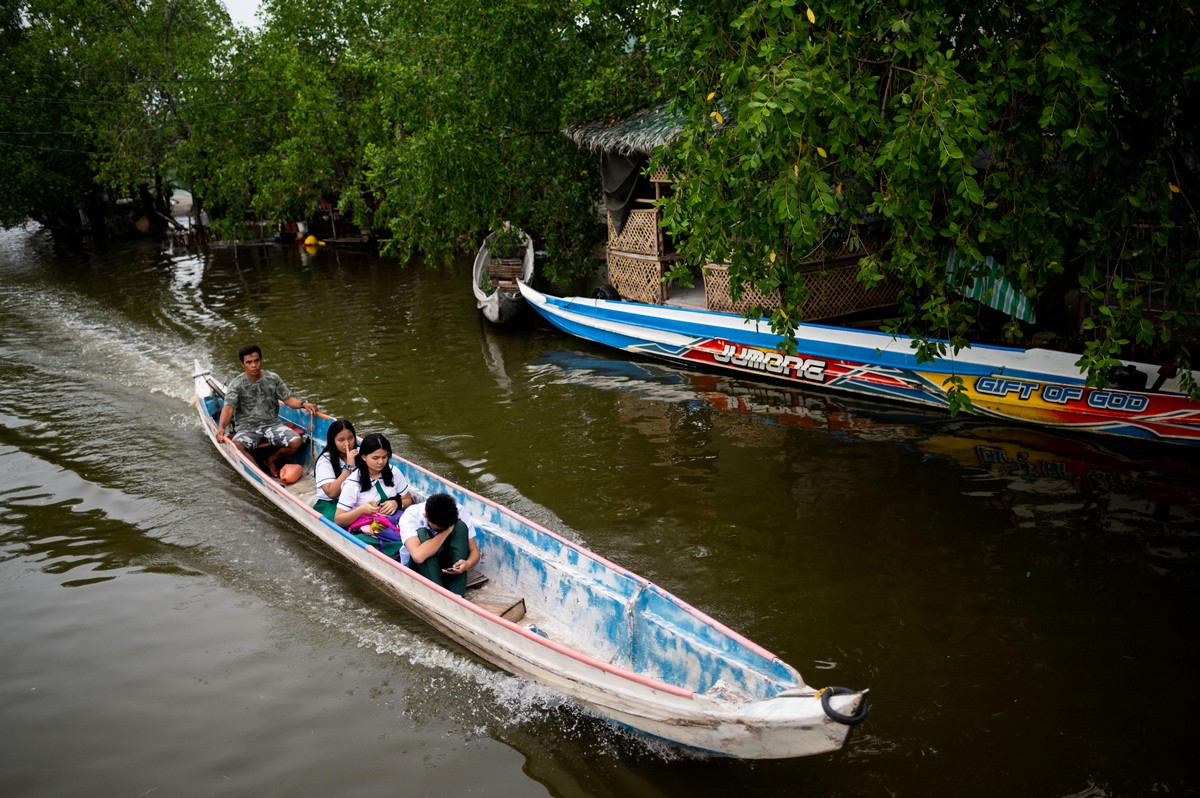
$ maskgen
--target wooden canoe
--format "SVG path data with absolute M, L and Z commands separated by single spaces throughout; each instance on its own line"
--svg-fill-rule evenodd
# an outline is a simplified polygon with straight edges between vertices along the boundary
M 448 492 L 475 523 L 482 559 L 463 599 L 344 532 L 312 509 L 316 489 L 309 471 L 311 450 L 319 451 L 332 419 L 281 406 L 281 418 L 319 443 L 296 455 L 307 474 L 299 483 L 285 487 L 228 442 L 218 445 L 216 422 L 223 404 L 224 386 L 197 363 L 194 371 L 195 401 L 204 434 L 235 471 L 288 517 L 394 599 L 441 632 L 491 664 L 560 693 L 599 716 L 661 740 L 712 754 L 751 759 L 795 757 L 837 750 L 866 712 L 866 693 L 842 688 L 812 689 L 790 665 L 656 585 L 500 505 L 398 456 L 395 461 L 419 497 Z
M 520 280 L 526 282 L 532 278 L 534 266 L 534 247 L 531 237 L 523 232 L 519 233 L 524 244 L 513 258 L 494 257 L 489 246 L 495 235 L 494 231 L 486 237 L 477 254 L 472 271 L 472 288 L 479 308 L 487 319 L 494 323 L 504 323 L 517 314 L 525 304 L 517 284 Z

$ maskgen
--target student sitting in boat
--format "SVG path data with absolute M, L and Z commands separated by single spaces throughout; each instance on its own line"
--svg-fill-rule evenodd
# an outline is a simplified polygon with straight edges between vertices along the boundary
M 469 520 L 461 516 L 453 497 L 444 493 L 431 495 L 425 502 L 410 506 L 399 519 L 399 532 L 412 568 L 430 580 L 461 596 L 465 593 L 468 571 L 478 563 L 480 554 L 475 538 L 475 530 Z
M 402 552 L 403 548 L 394 530 L 399 514 L 413 503 L 409 485 L 397 467 L 391 463 L 392 449 L 386 437 L 376 432 L 364 437 L 355 459 L 357 473 L 346 479 L 341 488 L 334 520 L 338 525 L 351 530 L 362 529 L 355 534 L 363 541 L 379 546 L 384 553 L 394 557 Z M 388 535 L 389 527 L 393 534 Z
M 313 508 L 331 521 L 335 521 L 338 500 L 344 483 L 356 473 L 355 458 L 358 450 L 356 433 L 351 421 L 339 419 L 329 425 L 326 446 L 315 462 L 314 473 L 318 496 Z

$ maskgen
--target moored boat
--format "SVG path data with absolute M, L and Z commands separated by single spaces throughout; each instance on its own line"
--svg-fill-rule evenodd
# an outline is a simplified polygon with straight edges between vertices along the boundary
M 522 282 L 519 287 L 529 304 L 550 323 L 568 333 L 633 354 L 728 371 L 745 377 L 778 380 L 798 387 L 821 388 L 939 408 L 948 408 L 947 379 L 960 377 L 975 414 L 1055 428 L 1195 445 L 1200 443 L 1200 405 L 1182 391 L 1182 376 L 1148 364 L 1125 361 L 1120 365 L 1123 384 L 1138 388 L 1088 387 L 1073 354 L 1041 348 L 1025 349 L 977 345 L 931 362 L 919 362 L 909 338 L 877 332 L 812 324 L 797 325 L 795 352 L 785 351 L 782 337 L 772 332 L 767 321 L 702 308 L 580 297 L 551 297 Z
M 548 687 L 602 717 L 673 744 L 714 754 L 751 759 L 795 757 L 831 751 L 843 746 L 850 728 L 866 715 L 866 693 L 842 688 L 813 689 L 791 666 L 656 585 L 504 507 L 397 456 L 394 461 L 419 497 L 448 492 L 475 524 L 482 559 L 464 598 L 444 589 L 336 526 L 311 509 L 316 490 L 310 473 L 288 487 L 273 479 L 229 442 L 217 443 L 217 424 L 225 387 L 197 363 L 194 372 L 196 404 L 203 430 L 223 458 L 251 485 L 296 523 L 406 608 L 489 663 Z M 314 440 L 323 440 L 332 419 L 280 406 L 281 419 Z M 311 452 L 303 447 L 297 461 L 308 471 Z
M 517 287 L 517 282 L 530 280 L 534 269 L 534 249 L 531 237 L 522 231 L 517 231 L 521 243 L 514 253 L 493 254 L 493 246 L 498 234 L 494 231 L 486 237 L 477 254 L 472 271 L 472 287 L 478 306 L 488 320 L 494 323 L 504 323 L 517 314 L 525 303 Z

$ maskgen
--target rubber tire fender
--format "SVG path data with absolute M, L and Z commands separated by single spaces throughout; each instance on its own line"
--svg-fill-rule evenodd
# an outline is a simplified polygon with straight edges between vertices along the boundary
M 864 694 L 857 712 L 853 715 L 845 715 L 836 711 L 831 707 L 830 700 L 832 696 L 854 694 L 859 692 L 845 687 L 828 687 L 821 691 L 821 702 L 822 708 L 828 717 L 836 722 L 849 726 L 855 726 L 861 723 L 867 716 L 869 709 L 867 698 Z
M 620 301 L 621 297 L 618 291 L 610 283 L 604 283 L 593 289 L 591 298 L 605 300 Z

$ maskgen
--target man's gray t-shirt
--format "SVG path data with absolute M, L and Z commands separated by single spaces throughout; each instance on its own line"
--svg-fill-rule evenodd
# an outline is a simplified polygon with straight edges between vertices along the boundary
M 263 370 L 259 381 L 249 381 L 243 372 L 231 380 L 227 387 L 225 402 L 234 407 L 234 425 L 240 432 L 277 424 L 279 420 L 278 402 L 287 399 L 291 393 L 281 378 L 274 372 Z

